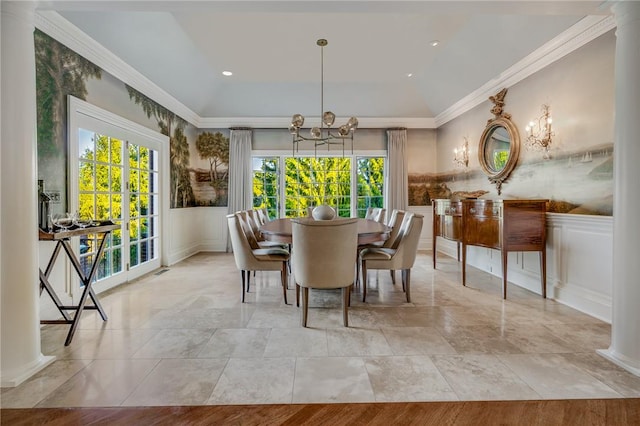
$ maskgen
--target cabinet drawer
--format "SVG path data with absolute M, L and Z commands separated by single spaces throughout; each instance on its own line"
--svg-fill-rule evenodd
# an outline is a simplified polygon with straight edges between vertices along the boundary
M 466 211 L 470 216 L 481 217 L 496 217 L 498 218 L 502 216 L 502 208 L 501 204 L 491 202 L 491 201 L 477 201 L 468 203 L 465 207 Z

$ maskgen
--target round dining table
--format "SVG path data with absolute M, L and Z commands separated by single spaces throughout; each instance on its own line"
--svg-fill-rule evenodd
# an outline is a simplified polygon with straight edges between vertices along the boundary
M 391 231 L 391 227 L 373 220 L 359 218 L 357 226 L 358 234 L 358 245 L 368 244 L 388 239 Z M 290 244 L 292 243 L 292 227 L 290 218 L 273 219 L 267 222 L 260 227 L 260 231 L 266 240 Z

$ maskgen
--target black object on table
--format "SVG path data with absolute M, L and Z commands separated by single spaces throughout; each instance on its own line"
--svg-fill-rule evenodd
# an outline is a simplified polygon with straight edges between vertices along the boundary
M 91 286 L 103 253 L 108 234 L 112 231 L 121 227 L 109 221 L 100 223 L 96 226 L 91 226 L 83 228 L 72 228 L 65 230 L 55 230 L 49 233 L 39 228 L 39 241 L 56 241 L 57 243 L 46 268 L 44 272 L 40 269 L 39 274 L 40 295 L 44 289 L 49 294 L 64 319 L 58 320 L 40 320 L 41 324 L 72 324 L 65 342 L 65 346 L 69 345 L 78 326 L 82 311 L 86 309 L 98 310 L 103 321 L 107 321 L 107 316 L 99 302 Z M 64 249 L 76 272 L 84 286 L 84 289 L 77 305 L 63 305 L 50 283 L 48 279 L 55 263 L 61 248 Z M 90 234 L 103 234 L 88 275 L 83 272 L 80 262 L 70 246 L 70 238 Z M 93 305 L 86 306 L 87 297 L 91 298 Z M 76 311 L 72 318 L 67 311 Z

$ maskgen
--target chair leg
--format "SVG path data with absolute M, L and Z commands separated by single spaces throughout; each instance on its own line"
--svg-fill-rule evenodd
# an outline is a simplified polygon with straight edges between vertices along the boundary
M 343 287 L 342 290 L 342 295 L 343 321 L 344 327 L 348 327 L 348 308 L 349 304 L 350 292 L 349 287 Z
M 407 303 L 411 303 L 410 286 L 410 279 L 411 269 L 407 269 L 403 272 L 405 272 L 405 287 L 406 297 Z
M 240 271 L 241 275 L 242 290 L 241 301 L 243 303 L 245 303 L 245 271 L 243 270 Z
M 301 288 L 296 282 L 295 286 L 296 298 L 296 307 L 299 307 L 300 305 L 299 299 L 300 294 L 300 290 Z
M 401 276 L 402 286 L 403 292 L 406 291 L 405 285 L 406 271 L 404 268 L 402 271 L 401 269 Z
M 367 274 L 366 261 L 362 259 L 362 280 L 363 300 L 362 298 L 363 304 L 366 300 L 367 284 Z
M 357 251 L 356 260 L 356 273 L 354 287 L 358 285 L 360 282 L 360 266 L 359 251 Z
M 308 307 L 308 300 L 309 288 L 307 287 L 301 287 L 302 295 L 301 300 L 302 298 L 302 300 L 301 323 L 302 327 L 307 327 Z
M 251 271 L 246 271 L 247 280 L 246 291 L 246 292 L 250 292 L 250 287 Z M 255 274 L 255 271 L 254 272 Z
M 287 277 L 288 275 L 287 271 L 288 271 L 286 262 L 283 262 L 281 272 L 281 282 L 283 290 L 284 302 L 286 306 L 287 302 Z
M 390 273 L 393 286 L 394 285 L 396 284 L 395 276 L 395 272 L 394 270 L 390 270 Z

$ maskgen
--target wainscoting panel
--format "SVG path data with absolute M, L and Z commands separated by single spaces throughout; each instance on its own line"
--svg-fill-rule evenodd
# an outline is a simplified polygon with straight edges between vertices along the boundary
M 171 209 L 169 213 L 170 218 L 169 246 L 169 254 L 168 265 L 172 265 L 201 251 L 225 251 L 227 239 L 226 207 L 197 207 L 191 208 Z
M 420 250 L 432 250 L 432 238 L 433 232 L 432 228 L 433 218 L 433 211 L 431 206 L 410 206 L 407 210 L 414 213 L 420 214 L 424 216 L 423 222 L 423 226 L 420 237 L 418 248 Z

